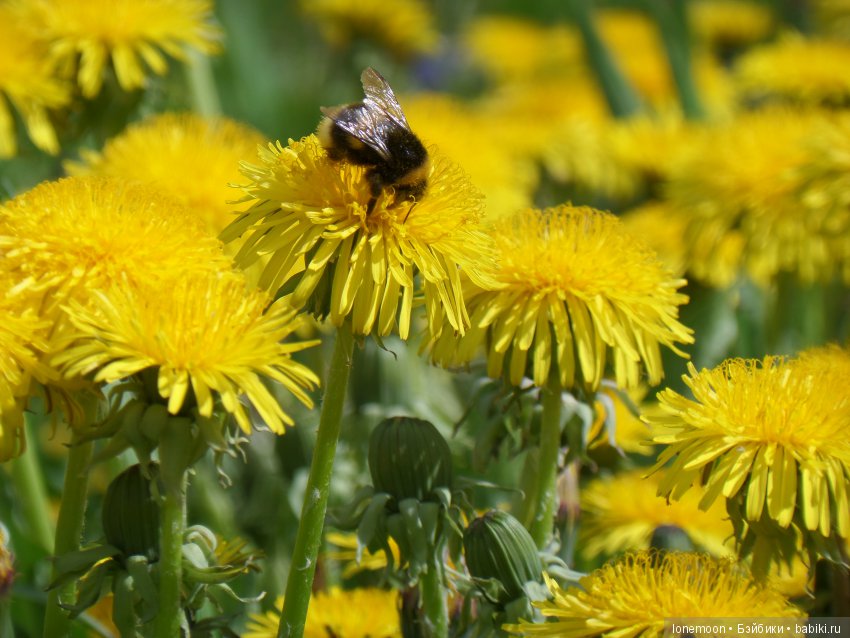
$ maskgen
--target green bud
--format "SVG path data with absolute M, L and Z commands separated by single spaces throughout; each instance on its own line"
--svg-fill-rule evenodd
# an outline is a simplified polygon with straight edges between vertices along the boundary
M 375 429 L 370 437 L 369 466 L 375 491 L 391 494 L 398 502 L 411 497 L 423 502 L 437 488 L 451 488 L 452 476 L 451 452 L 447 443 L 434 425 L 427 421 L 408 417 L 396 417 L 383 420 Z
M 102 523 L 107 542 L 122 551 L 125 556 L 142 555 L 152 562 L 158 558 L 159 544 L 159 509 L 152 490 L 152 480 L 144 475 L 141 465 L 135 464 L 120 474 L 109 485 L 103 502 Z M 157 466 L 152 465 L 150 470 L 153 479 L 157 473 Z
M 524 587 L 529 581 L 538 582 L 542 580 L 542 564 L 535 544 L 530 534 L 517 519 L 504 511 L 492 510 L 472 521 L 465 530 L 463 540 L 464 552 L 469 573 L 475 578 L 483 580 L 494 579 L 501 583 L 504 591 L 499 592 L 496 603 L 505 604 L 526 595 Z

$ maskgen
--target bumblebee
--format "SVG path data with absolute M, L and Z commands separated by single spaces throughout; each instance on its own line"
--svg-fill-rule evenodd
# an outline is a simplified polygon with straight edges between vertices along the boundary
M 390 86 L 378 72 L 369 67 L 360 75 L 365 97 L 362 102 L 334 107 L 322 107 L 323 118 L 316 132 L 329 157 L 335 161 L 345 161 L 368 168 L 366 172 L 371 196 L 367 206 L 367 215 L 372 211 L 379 195 L 386 189 L 393 189 L 394 202 L 405 199 L 416 200 L 425 192 L 430 165 L 427 151 L 421 141 L 411 130 Z

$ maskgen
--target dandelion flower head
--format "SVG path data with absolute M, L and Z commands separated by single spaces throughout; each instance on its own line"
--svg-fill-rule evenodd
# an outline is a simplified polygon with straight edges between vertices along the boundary
M 96 382 L 117 382 L 149 368 L 158 369 L 158 392 L 168 403 L 168 411 L 174 415 L 181 411 L 190 393 L 202 417 L 211 417 L 217 395 L 224 409 L 233 415 L 243 431 L 250 433 L 250 420 L 240 397 L 245 396 L 271 430 L 279 434 L 293 421 L 264 384 L 263 379 L 275 380 L 309 408 L 313 405 L 307 391 L 319 382 L 311 370 L 292 359 L 292 354 L 318 342 L 283 343 L 285 339 L 299 327 L 302 320 L 283 300 L 269 306 L 269 298 L 264 292 L 250 289 L 240 272 L 220 272 L 197 276 L 182 276 L 158 286 L 113 285 L 108 291 L 96 293 L 89 304 L 72 303 L 68 312 L 76 332 L 53 361 L 70 378 L 93 375 Z
M 830 219 L 801 212 L 800 192 L 803 184 L 803 170 L 812 156 L 809 139 L 828 117 L 821 112 L 774 108 L 740 115 L 728 123 L 709 129 L 671 171 L 665 194 L 673 207 L 692 218 L 685 234 L 690 270 L 696 278 L 716 286 L 728 286 L 738 273 L 744 272 L 759 283 L 769 283 L 780 271 L 795 273 L 803 280 L 811 281 L 834 272 L 835 258 L 828 249 L 833 232 L 829 227 Z M 733 270 L 728 267 L 730 261 L 738 265 Z
M 26 19 L 9 4 L 2 4 L 0 8 L 0 158 L 12 157 L 17 151 L 17 142 L 13 116 L 10 105 L 23 120 L 30 138 L 37 147 L 54 155 L 60 150 L 57 137 L 49 116 L 50 111 L 66 105 L 70 99 L 70 87 L 57 76 L 55 62 L 51 60 L 47 42 L 40 36 L 36 25 L 27 23 Z
M 758 2 L 750 0 L 700 0 L 689 5 L 691 27 L 697 38 L 714 49 L 722 52 L 734 47 L 742 47 L 761 41 L 769 35 L 773 27 L 773 15 L 768 7 Z
M 735 74 L 739 89 L 746 97 L 760 99 L 767 97 L 781 98 L 807 104 L 830 104 L 844 106 L 850 101 L 850 79 L 845 71 L 850 65 L 850 42 L 822 39 L 808 39 L 798 35 L 789 34 L 775 42 L 751 49 L 741 56 L 736 65 Z
M 390 8 L 381 0 L 360 0 L 353 2 L 346 0 L 302 0 L 300 4 L 304 14 L 316 21 L 325 39 L 334 46 L 343 47 L 358 39 L 370 40 L 376 42 L 401 59 L 431 53 L 437 48 L 438 38 L 433 16 L 426 3 L 421 0 L 396 0 Z
M 70 295 L 86 295 L 93 290 L 102 290 L 125 279 L 142 284 L 178 273 L 230 269 L 230 263 L 224 256 L 220 245 L 185 208 L 153 187 L 112 178 L 82 177 L 43 183 L 0 206 L 0 254 L 19 281 L 30 280 L 42 290 L 50 290 L 53 302 L 60 302 Z
M 454 330 L 462 331 L 469 324 L 460 281 L 460 271 L 483 284 L 492 258 L 487 237 L 479 225 L 483 214 L 483 198 L 460 169 L 431 148 L 427 190 L 419 201 L 396 201 L 391 189 L 384 189 L 367 216 L 370 190 L 364 167 L 330 160 L 315 135 L 284 146 L 279 143 L 262 151 L 259 165 L 245 165 L 243 169 L 250 182 L 244 190 L 256 200 L 253 206 L 222 233 L 226 242 L 243 235 L 244 243 L 235 260 L 243 267 L 247 267 L 261 256 L 268 256 L 259 285 L 272 291 L 292 289 L 292 304 L 301 307 L 316 293 L 315 307 L 319 315 L 328 315 L 335 326 L 351 316 L 354 333 L 388 335 L 396 328 L 404 340 L 410 331 L 414 295 L 422 291 L 430 325 L 436 332 L 444 318 Z M 306 260 L 306 269 L 293 276 L 302 260 Z
M 400 635 L 401 631 L 398 608 L 398 593 L 393 590 L 382 590 L 374 588 L 360 588 L 349 590 L 333 587 L 326 591 L 316 593 L 311 599 L 306 618 L 304 630 L 304 638 L 326 638 L 330 635 L 342 638 L 393 638 Z M 253 614 L 243 638 L 275 638 L 278 634 L 278 628 L 283 601 L 280 597 L 272 611 L 262 614 Z
M 762 360 L 729 360 L 715 368 L 698 371 L 691 365 L 684 379 L 694 398 L 687 398 L 668 388 L 658 395 L 664 413 L 647 418 L 656 430 L 654 442 L 667 446 L 658 457 L 657 468 L 671 461 L 659 486 L 659 493 L 679 498 L 698 480 L 706 484 L 700 506 L 709 507 L 720 497 L 740 500 L 746 521 L 757 522 L 764 516 L 786 530 L 792 523 L 802 531 L 829 537 L 835 532 L 845 540 L 850 534 L 850 502 L 847 488 L 850 471 L 850 444 L 845 433 L 850 417 L 850 397 L 846 389 L 846 378 L 831 368 L 834 352 L 826 350 L 803 355 L 799 360 L 766 357 Z M 834 355 L 844 359 L 843 370 L 848 370 L 847 355 Z
M 801 618 L 804 613 L 787 601 L 782 595 L 758 582 L 733 560 L 692 553 L 642 551 L 627 555 L 602 567 L 581 579 L 580 586 L 563 589 L 552 579 L 546 576 L 546 581 L 553 598 L 549 601 L 534 603 L 551 622 L 536 624 L 528 622 L 503 627 L 510 632 L 527 636 L 549 636 L 562 638 L 609 637 L 625 636 L 655 638 L 665 635 L 666 618 L 725 618 L 748 617 L 773 618 Z
M 8 460 L 22 453 L 25 448 L 23 425 L 23 414 L 32 376 L 44 382 L 51 373 L 43 363 L 43 355 L 48 349 L 46 337 L 50 324 L 38 316 L 38 300 L 24 287 L 18 286 L 8 272 L 0 271 L 0 462 Z
M 594 392 L 599 386 L 610 358 L 618 387 L 631 389 L 639 384 L 642 365 L 650 383 L 657 384 L 663 375 L 660 352 L 662 344 L 681 354 L 674 343 L 691 343 L 691 332 L 678 321 L 678 307 L 688 299 L 676 290 L 685 282 L 672 276 L 644 244 L 627 234 L 616 217 L 590 208 L 566 206 L 541 210 L 529 209 L 493 224 L 491 233 L 496 246 L 498 287 L 472 290 L 467 294 L 473 328 L 460 341 L 446 333 L 438 336 L 431 351 L 436 361 L 447 364 L 469 361 L 486 343 L 489 375 L 497 378 L 504 372 L 512 384 L 520 385 L 530 359 L 532 381 L 539 386 L 546 384 L 551 372 L 561 388 L 583 387 Z
M 221 31 L 212 21 L 212 3 L 208 0 L 22 0 L 51 44 L 51 53 L 68 66 L 78 65 L 77 80 L 84 96 L 93 98 L 101 89 L 107 64 L 111 60 L 118 82 L 125 91 L 145 87 L 147 73 L 146 66 L 157 75 L 163 75 L 169 67 L 165 54 L 181 60 L 186 58 L 188 50 L 193 49 L 208 54 L 217 52 Z
M 225 118 L 205 118 L 196 114 L 181 114 L 169 113 L 155 116 L 134 125 L 106 143 L 101 151 L 82 151 L 82 162 L 68 162 L 65 169 L 72 175 L 98 175 L 118 177 L 152 184 L 190 208 L 215 236 L 234 218 L 234 207 L 230 202 L 240 195 L 229 185 L 240 182 L 239 161 L 256 156 L 257 147 L 265 141 L 261 134 L 247 126 Z
M 674 526 L 684 531 L 697 546 L 717 556 L 730 555 L 734 549 L 730 541 L 734 532 L 723 503 L 715 502 L 707 512 L 699 508 L 700 493 L 696 489 L 678 501 L 670 501 L 657 495 L 659 479 L 657 473 L 647 477 L 644 469 L 623 472 L 611 477 L 593 480 L 581 492 L 582 513 L 579 547 L 585 556 L 592 558 L 602 554 L 613 555 L 625 550 L 648 549 L 654 531 L 659 527 Z

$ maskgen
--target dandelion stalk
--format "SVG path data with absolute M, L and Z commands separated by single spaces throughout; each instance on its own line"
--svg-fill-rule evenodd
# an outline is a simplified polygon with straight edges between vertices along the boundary
M 92 441 L 80 442 L 75 430 L 70 444 L 61 500 L 56 529 L 54 552 L 56 556 L 61 556 L 79 550 L 87 499 L 89 468 L 93 452 L 93 445 Z M 73 604 L 75 584 L 71 582 L 54 589 L 49 593 L 45 615 L 44 637 L 67 635 L 69 621 L 67 613 L 61 609 L 60 604 Z
M 296 538 L 278 632 L 279 638 L 299 638 L 303 634 L 321 540 L 330 486 L 331 475 L 340 429 L 342 413 L 347 388 L 354 343 L 350 324 L 347 320 L 338 330 L 325 388 L 318 432 L 305 494 L 300 523 Z
M 613 115 L 618 118 L 626 118 L 636 114 L 642 110 L 641 102 L 635 91 L 623 74 L 605 43 L 601 37 L 593 21 L 589 0 L 572 0 L 569 4 L 575 21 L 581 34 L 591 67 L 595 73 Z
M 429 638 L 445 638 L 448 634 L 449 623 L 445 589 L 443 585 L 443 571 L 439 556 L 436 551 L 431 557 L 428 569 L 420 575 L 419 585 L 423 609 Z
M 49 506 L 47 492 L 43 476 L 39 466 L 37 449 L 32 445 L 18 458 L 13 461 L 11 470 L 16 490 L 23 507 L 29 529 L 33 538 L 40 548 L 47 554 L 52 554 L 54 547 L 54 534 L 53 525 L 48 516 Z M 25 440 L 32 442 L 32 428 L 29 423 L 32 417 L 30 413 L 25 412 Z
M 164 491 L 163 498 L 160 508 L 160 552 L 159 605 L 154 634 L 156 638 L 172 638 L 180 635 L 181 621 L 183 617 L 181 598 L 182 572 L 182 548 L 186 517 L 186 472 L 184 471 L 179 486 L 168 486 Z
M 191 91 L 193 103 L 197 112 L 206 117 L 215 117 L 221 115 L 221 106 L 209 58 L 201 53 L 193 50 L 188 53 L 189 60 L 186 69 L 187 80 Z
M 534 491 L 533 514 L 530 518 L 529 531 L 539 549 L 546 545 L 551 533 L 556 500 L 555 493 L 561 433 L 561 392 L 557 384 L 550 381 L 546 386 L 541 389 L 542 415 L 539 451 L 539 466 L 537 476 L 537 485 Z

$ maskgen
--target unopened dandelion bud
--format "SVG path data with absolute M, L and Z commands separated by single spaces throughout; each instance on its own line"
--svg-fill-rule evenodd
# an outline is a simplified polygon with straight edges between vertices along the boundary
M 159 509 L 152 488 L 152 478 L 158 473 L 155 465 L 150 468 L 151 478 L 145 476 L 140 464 L 135 464 L 120 474 L 108 486 L 103 504 L 102 517 L 102 525 L 108 543 L 121 550 L 125 556 L 144 555 L 151 561 L 157 560 L 159 545 Z
M 518 520 L 508 513 L 497 510 L 492 510 L 472 521 L 465 531 L 463 539 L 464 552 L 468 569 L 472 576 L 479 579 L 495 579 L 500 582 L 504 590 L 499 595 L 497 603 L 504 604 L 526 595 L 525 585 L 530 582 L 542 582 L 542 564 L 535 544 L 530 534 Z
M 389 493 L 398 501 L 411 498 L 423 501 L 438 488 L 451 488 L 452 478 L 451 453 L 448 444 L 434 425 L 427 421 L 408 417 L 396 417 L 385 420 L 378 425 L 371 435 L 369 454 L 369 465 L 374 487 L 377 491 Z

